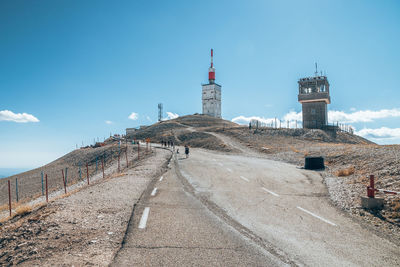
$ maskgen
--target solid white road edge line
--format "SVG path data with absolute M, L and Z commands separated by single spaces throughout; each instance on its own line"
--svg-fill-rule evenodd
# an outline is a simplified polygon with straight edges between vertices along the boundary
M 163 180 L 163 176 L 160 176 L 162 177 L 158 180 L 161 181 Z
M 338 226 L 335 223 L 331 222 L 330 221 L 323 218 L 307 210 L 305 210 L 305 209 L 298 206 L 296 207 L 301 210 L 302 210 L 302 211 L 311 215 L 325 222 L 334 226 Z
M 249 182 L 249 180 L 243 176 L 241 176 L 239 177 L 247 182 Z
M 262 188 L 263 190 L 277 197 L 279 197 L 279 195 L 263 187 Z
M 144 210 L 140 221 L 139 224 L 138 228 L 140 229 L 144 229 L 146 226 L 147 221 L 150 209 L 149 207 L 146 207 Z
M 232 173 L 232 170 L 230 168 L 226 168 L 227 170 L 228 171 Z
M 157 192 L 157 188 L 154 188 L 151 194 L 151 196 L 155 196 L 156 192 Z

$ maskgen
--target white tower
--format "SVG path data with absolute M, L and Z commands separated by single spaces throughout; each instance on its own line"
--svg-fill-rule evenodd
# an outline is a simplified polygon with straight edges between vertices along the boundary
M 213 66 L 213 49 L 211 49 L 211 65 L 209 69 L 209 84 L 202 84 L 202 114 L 207 115 L 214 117 L 221 118 L 221 86 L 215 83 L 215 69 Z

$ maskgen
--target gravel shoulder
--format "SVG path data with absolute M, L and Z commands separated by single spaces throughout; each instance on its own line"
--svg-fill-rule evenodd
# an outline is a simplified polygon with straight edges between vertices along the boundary
M 15 264 L 19 264 L 23 266 L 52 266 L 56 265 L 75 266 L 91 265 L 100 266 L 107 266 L 112 260 L 122 243 L 128 223 L 136 204 L 153 178 L 159 176 L 166 170 L 166 166 L 171 156 L 170 150 L 156 149 L 153 153 L 120 174 L 115 174 L 103 180 L 99 180 L 75 193 L 51 202 L 47 205 L 20 218 L 16 218 L 4 224 L 0 232 L 0 265 L 5 266 Z

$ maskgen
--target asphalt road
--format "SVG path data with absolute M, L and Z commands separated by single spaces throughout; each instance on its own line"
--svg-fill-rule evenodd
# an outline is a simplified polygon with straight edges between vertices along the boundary
M 300 169 L 295 166 L 258 157 L 252 154 L 230 155 L 198 149 L 191 149 L 191 156 L 187 159 L 180 153 L 170 165 L 170 170 L 152 183 L 144 194 L 135 211 L 122 247 L 114 259 L 113 266 L 273 266 L 289 265 L 312 266 L 400 266 L 400 247 L 363 228 L 329 202 L 328 192 L 319 173 Z
M 152 183 L 137 206 L 122 247 L 114 259 L 112 266 L 277 266 L 281 265 L 281 261 L 273 255 L 262 249 L 249 239 L 244 237 L 237 231 L 211 212 L 195 197 L 186 191 L 182 182 L 176 174 L 173 163 L 170 170 Z
M 192 149 L 190 157 L 186 159 L 179 159 L 179 168 L 183 176 L 192 185 L 197 196 L 202 196 L 222 209 L 229 217 L 228 223 L 232 220 L 250 231 L 268 245 L 266 249 L 272 253 L 279 254 L 284 261 L 297 265 L 320 266 L 372 266 L 400 266 L 400 247 L 383 238 L 363 228 L 343 213 L 331 205 L 326 188 L 321 177 L 318 172 L 300 169 L 292 165 L 252 156 L 234 155 L 225 155 L 197 149 Z

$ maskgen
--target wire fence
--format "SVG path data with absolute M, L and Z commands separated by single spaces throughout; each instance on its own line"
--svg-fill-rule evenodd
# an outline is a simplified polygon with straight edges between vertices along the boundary
M 298 120 L 283 120 L 277 118 L 271 119 L 263 121 L 257 120 L 251 120 L 249 123 L 249 129 L 254 129 L 254 130 L 266 128 L 271 129 L 298 129 L 303 128 L 303 122 Z M 308 125 L 307 128 L 308 128 L 337 131 L 344 132 L 351 134 L 354 134 L 354 128 L 350 125 L 343 123 L 335 122 L 337 123 L 329 123 L 325 125 L 318 126 L 317 124 L 313 125 Z
M 135 141 L 128 145 L 128 143 L 122 144 L 121 143 L 95 148 L 84 148 L 78 149 L 51 163 L 40 168 L 6 178 L 0 179 L 0 217 L 4 217 L 4 212 L 8 212 L 11 217 L 15 209 L 23 204 L 39 198 L 48 202 L 52 196 L 53 198 L 55 193 L 60 194 L 69 192 L 71 187 L 78 184 L 82 185 L 89 184 L 94 179 L 106 178 L 117 172 L 120 172 L 152 151 L 151 146 L 147 141 L 146 146 L 141 146 L 139 142 Z

